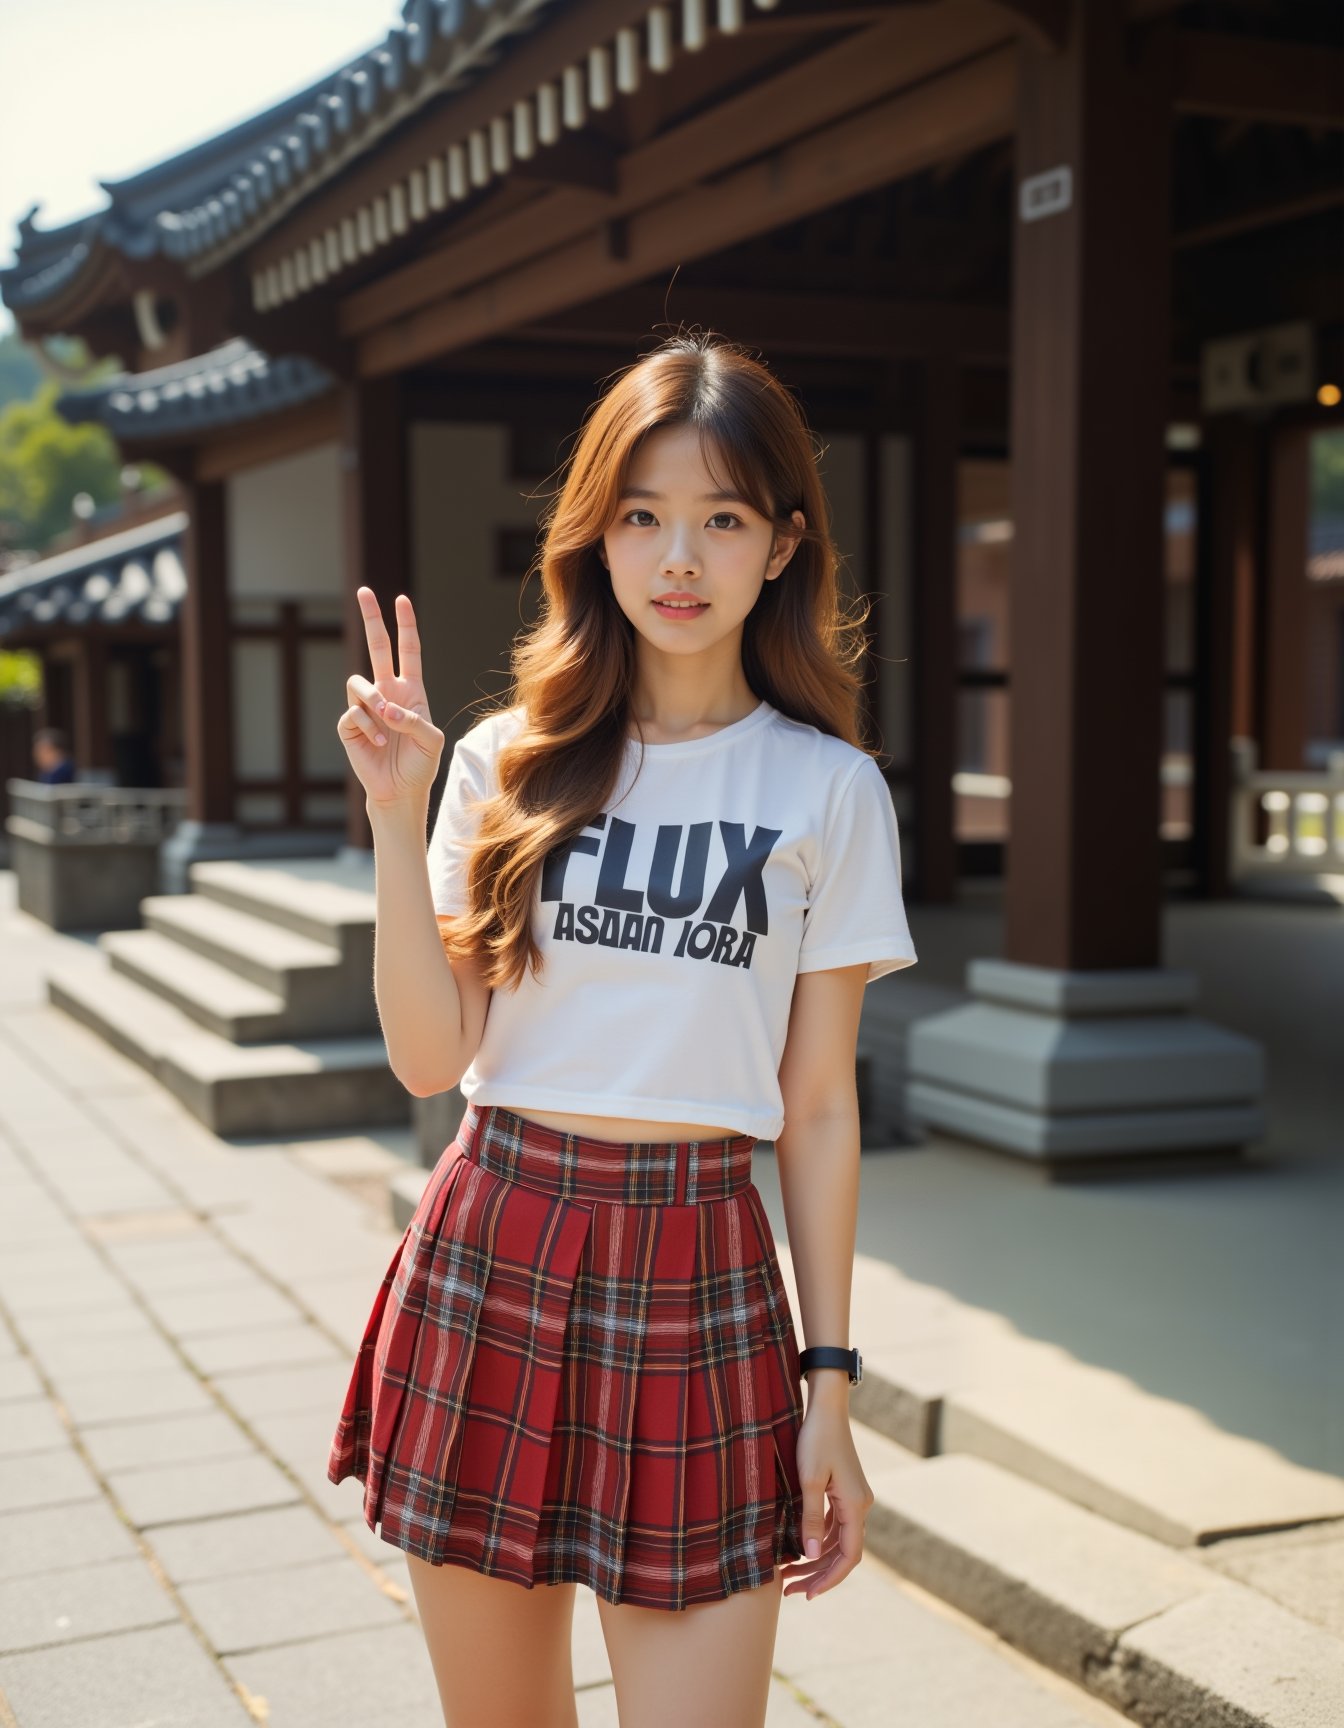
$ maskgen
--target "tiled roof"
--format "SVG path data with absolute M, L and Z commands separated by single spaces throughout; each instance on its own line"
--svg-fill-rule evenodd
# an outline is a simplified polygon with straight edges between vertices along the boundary
M 0 638 L 37 626 L 102 624 L 107 625 L 134 621 L 167 625 L 175 618 L 187 585 L 181 545 L 188 520 L 186 512 L 176 512 L 39 561 L 0 577 Z
M 331 75 L 246 122 L 131 178 L 100 183 L 112 202 L 106 209 L 56 230 L 36 231 L 31 214 L 19 224 L 18 261 L 0 274 L 4 303 L 17 312 L 50 299 L 79 275 L 97 247 L 105 247 L 137 259 L 163 254 L 184 261 L 198 259 L 239 235 L 260 232 L 286 210 L 301 186 L 304 191 L 366 148 L 427 100 L 496 63 L 501 42 L 528 29 L 555 0 L 405 0 L 401 19 L 381 41 Z
M 204 428 L 222 426 L 299 405 L 326 392 L 333 384 L 332 376 L 314 362 L 296 355 L 270 358 L 243 339 L 234 339 L 207 353 L 167 367 L 136 374 L 121 374 L 92 389 L 64 393 L 57 401 L 58 412 L 69 422 L 97 421 L 117 437 L 141 438 L 190 434 Z

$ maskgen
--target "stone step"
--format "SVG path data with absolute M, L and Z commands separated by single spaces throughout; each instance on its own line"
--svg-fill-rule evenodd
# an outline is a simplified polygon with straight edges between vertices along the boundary
M 1220 1428 L 1196 1409 L 1146 1390 L 1125 1376 L 1079 1360 L 1053 1344 L 1022 1335 L 1003 1317 L 959 1302 L 940 1289 L 911 1280 L 883 1260 L 857 1255 L 851 1295 L 852 1333 L 864 1353 L 864 1380 L 851 1396 L 852 1414 L 919 1456 L 968 1452 L 998 1465 L 1112 1521 L 1179 1549 L 1253 1531 L 1283 1529 L 1344 1517 L 1344 1478 L 1289 1461 L 1262 1443 Z M 795 1316 L 799 1310 L 791 1258 L 781 1242 L 779 1261 Z
M 282 999 L 290 1025 L 303 1029 L 303 1036 L 376 1033 L 378 1026 L 371 967 L 363 957 L 201 894 L 149 896 L 141 902 L 141 916 L 149 929 Z
M 289 1026 L 284 998 L 151 929 L 106 932 L 99 936 L 99 946 L 106 952 L 112 969 L 172 1004 L 197 1024 L 230 1041 L 243 1043 L 301 1034 L 303 1029 Z
M 902 1574 L 1106 1703 L 1142 1723 L 1254 1723 L 1279 1728 L 1344 1720 L 1344 1641 L 1290 1613 L 1264 1594 L 1224 1579 L 1198 1560 L 1103 1518 L 982 1458 L 954 1453 L 923 1459 L 858 1421 L 851 1422 L 857 1451 L 876 1500 L 865 1523 L 865 1546 Z
M 202 1027 L 162 997 L 105 964 L 61 962 L 47 972 L 48 1001 L 103 1036 L 116 1049 L 151 1073 L 206 1125 L 220 1135 L 272 1134 L 327 1129 L 350 1131 L 354 1126 L 408 1122 L 410 1097 L 389 1069 L 382 1037 L 337 1037 L 239 1046 Z
M 311 940 L 347 950 L 353 941 L 365 944 L 371 956 L 376 906 L 373 894 L 284 869 L 230 861 L 210 861 L 192 865 L 188 874 L 195 893 L 278 925 Z

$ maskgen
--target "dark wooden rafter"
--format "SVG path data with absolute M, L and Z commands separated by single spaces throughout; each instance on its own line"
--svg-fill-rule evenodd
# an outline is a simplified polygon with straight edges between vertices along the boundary
M 1013 40 L 1001 21 L 985 9 L 956 7 L 919 21 L 900 13 L 874 29 L 825 48 L 804 62 L 762 81 L 622 157 L 618 193 L 608 198 L 576 190 L 559 191 L 474 233 L 471 247 L 449 245 L 355 292 L 341 303 L 341 329 L 356 337 L 404 314 L 592 232 L 598 223 L 683 194 L 687 185 L 708 179 L 860 107 L 888 91 L 934 77 L 941 69 Z
M 703 256 L 924 167 L 953 151 L 1006 135 L 1012 127 L 1015 50 L 1010 44 L 891 97 L 707 185 L 696 185 L 630 216 L 622 256 L 612 257 L 605 233 L 590 228 L 569 243 L 456 297 L 429 306 L 359 339 L 359 369 L 362 376 L 379 376 L 592 298 L 593 294 L 635 282 L 672 264 Z
M 782 288 L 766 295 L 749 290 L 697 285 L 689 287 L 684 296 L 696 322 L 777 353 L 908 358 L 934 353 L 951 354 L 981 365 L 1007 365 L 1010 322 L 1006 308 L 919 301 L 904 303 L 891 297 L 795 292 Z M 649 311 L 656 308 L 661 292 L 637 289 L 612 294 L 509 333 L 516 340 L 552 343 L 590 342 L 627 348 L 651 335 Z
M 1344 53 L 1318 45 L 1183 29 L 1173 34 L 1173 94 L 1176 111 L 1267 123 L 1344 129 Z
M 1023 33 L 1042 49 L 1056 50 L 1062 48 L 1068 39 L 1071 8 L 1070 0 L 994 0 L 1001 10 L 1010 16 Z

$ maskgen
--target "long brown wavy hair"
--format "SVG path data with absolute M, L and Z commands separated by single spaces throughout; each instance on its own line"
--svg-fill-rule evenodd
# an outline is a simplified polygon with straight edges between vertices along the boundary
M 631 456 L 655 428 L 697 426 L 706 465 L 719 485 L 730 485 L 778 530 L 801 536 L 781 577 L 764 585 L 742 628 L 742 668 L 752 691 L 783 713 L 867 750 L 860 734 L 861 679 L 856 667 L 865 649 L 866 603 L 850 614 L 841 598 L 829 508 L 818 469 L 822 449 L 794 398 L 761 362 L 721 336 L 681 332 L 671 336 L 622 371 L 590 410 L 564 468 L 562 484 L 541 517 L 541 603 L 536 621 L 513 640 L 510 691 L 478 716 L 520 703 L 527 719 L 495 757 L 499 792 L 478 806 L 479 826 L 467 863 L 468 911 L 439 925 L 449 958 L 473 958 L 492 987 L 516 987 L 529 964 L 537 976 L 544 963 L 530 926 L 533 895 L 547 854 L 580 832 L 614 795 L 630 725 L 636 650 L 634 627 L 620 608 L 596 549 L 615 517 Z M 799 509 L 807 525 L 801 532 L 789 518 Z

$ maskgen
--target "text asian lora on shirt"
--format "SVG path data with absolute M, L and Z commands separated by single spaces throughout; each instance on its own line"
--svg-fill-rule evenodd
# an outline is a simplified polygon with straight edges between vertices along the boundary
M 872 757 L 843 740 L 785 715 L 764 700 L 748 716 L 701 739 L 645 746 L 630 738 L 618 785 L 606 809 L 545 861 L 533 911 L 533 932 L 545 962 L 541 977 L 493 993 L 480 1049 L 459 1083 L 463 1096 L 476 1103 L 667 1121 L 710 1122 L 772 1140 L 785 1120 L 778 1077 L 797 974 L 867 962 L 869 981 L 917 961 L 904 908 L 897 818 L 883 777 Z M 516 706 L 487 715 L 456 742 L 429 845 L 428 864 L 435 911 L 449 916 L 466 910 L 465 847 L 476 832 L 476 804 L 495 793 L 494 755 L 524 722 Z

